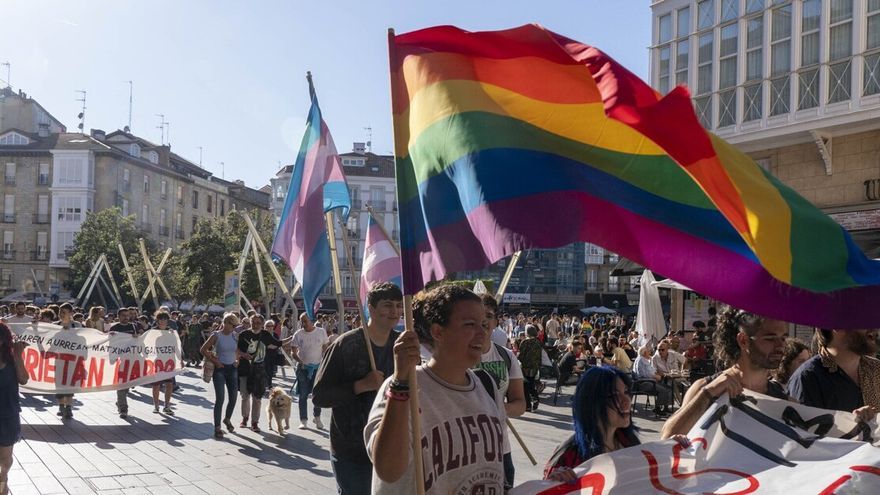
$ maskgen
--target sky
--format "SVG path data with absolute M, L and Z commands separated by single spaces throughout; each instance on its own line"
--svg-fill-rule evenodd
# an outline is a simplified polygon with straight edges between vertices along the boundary
M 32 96 L 73 133 L 78 129 L 79 90 L 86 90 L 85 129 L 117 130 L 129 124 L 129 81 L 133 81 L 132 132 L 158 144 L 162 139 L 159 113 L 171 124 L 165 140 L 174 152 L 198 164 L 221 177 L 244 180 L 249 187 L 262 188 L 282 165 L 292 163 L 299 147 L 309 103 L 305 72 L 311 70 L 323 113 L 340 153 L 351 151 L 353 141 L 368 142 L 371 130 L 373 153 L 392 154 L 387 29 L 393 27 L 398 34 L 431 26 L 450 24 L 472 31 L 503 29 L 533 22 L 571 38 L 600 48 L 641 77 L 647 78 L 651 19 L 648 0 L 468 0 L 409 0 L 238 1 L 222 0 L 4 0 L 0 18 L 0 63 L 9 62 L 11 86 Z M 6 66 L 0 66 L 0 81 L 7 78 Z

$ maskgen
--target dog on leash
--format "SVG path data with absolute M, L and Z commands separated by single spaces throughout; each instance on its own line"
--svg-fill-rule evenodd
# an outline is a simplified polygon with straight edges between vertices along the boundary
M 273 416 L 275 420 L 276 430 L 279 434 L 284 435 L 284 431 L 290 428 L 289 422 L 292 406 L 292 399 L 281 387 L 274 387 L 271 392 L 267 408 L 268 421 L 270 431 L 272 428 Z M 285 424 L 282 430 L 282 419 Z

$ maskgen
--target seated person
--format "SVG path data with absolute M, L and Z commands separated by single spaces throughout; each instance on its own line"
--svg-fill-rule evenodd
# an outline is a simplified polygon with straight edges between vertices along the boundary
M 654 410 L 655 414 L 660 415 L 668 414 L 671 410 L 672 400 L 672 388 L 661 382 L 662 378 L 652 364 L 651 354 L 651 350 L 649 346 L 644 346 L 639 349 L 639 355 L 636 359 L 633 366 L 633 374 L 636 379 L 640 381 L 637 385 L 638 389 L 642 391 L 656 390 L 657 396 Z
M 567 384 L 570 379 L 574 376 L 576 381 L 577 375 L 583 370 L 578 367 L 578 361 L 582 353 L 583 345 L 581 341 L 574 341 L 569 344 L 565 353 L 563 354 L 558 362 L 559 374 L 559 379 L 558 383 L 563 384 Z
M 687 368 L 688 364 L 687 360 L 685 356 L 676 351 L 667 339 L 662 339 L 658 345 L 657 350 L 651 360 L 653 366 L 662 379 L 666 380 L 669 373 Z M 690 387 L 690 383 L 686 380 L 682 379 L 675 379 L 670 384 L 668 380 L 666 383 L 672 385 L 674 397 L 680 404 L 684 392 Z

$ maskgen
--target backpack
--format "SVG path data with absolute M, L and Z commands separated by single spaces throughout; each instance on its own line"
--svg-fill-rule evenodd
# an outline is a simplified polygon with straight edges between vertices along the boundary
M 495 394 L 497 390 L 492 377 L 488 372 L 482 369 L 474 369 L 473 372 L 479 379 L 490 398 L 494 401 L 496 400 Z

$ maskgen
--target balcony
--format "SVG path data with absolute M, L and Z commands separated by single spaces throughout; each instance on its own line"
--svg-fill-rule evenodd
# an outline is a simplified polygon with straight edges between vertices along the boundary
M 10 185 L 12 186 L 16 185 L 16 181 L 15 176 L 5 176 L 5 181 L 4 181 L 6 185 Z
M 177 228 L 175 229 L 175 233 L 174 235 L 176 239 L 184 239 L 184 230 L 181 228 Z
M 49 257 L 49 253 L 47 249 L 41 249 L 43 250 L 31 251 L 30 253 L 30 257 L 29 257 L 31 261 L 48 261 Z
M 0 253 L 0 259 L 7 260 L 7 261 L 16 259 L 15 254 L 16 256 L 16 251 L 12 250 L 5 250 L 1 252 Z
M 158 231 L 159 235 L 162 236 L 168 237 L 169 235 L 169 227 L 167 226 L 159 226 Z
M 12 223 L 16 223 L 16 215 L 13 213 L 3 213 L 0 217 L 0 222 L 9 224 Z
M 48 213 L 38 213 L 33 215 L 33 223 L 36 224 L 46 224 L 50 223 L 50 214 Z
M 49 176 L 47 175 L 42 175 L 42 174 L 38 176 L 37 186 L 38 185 L 49 185 L 50 183 Z

